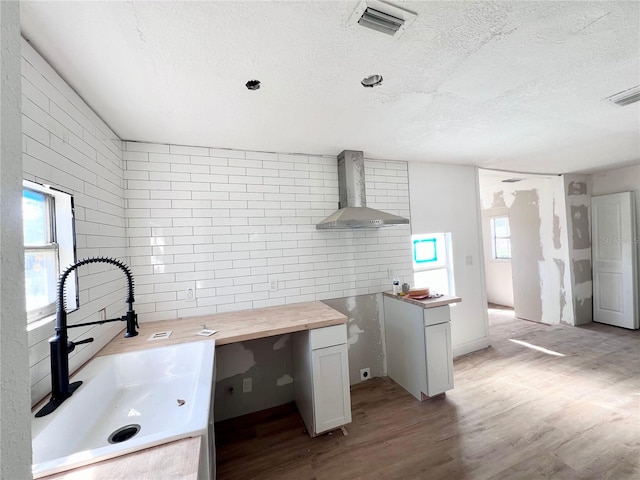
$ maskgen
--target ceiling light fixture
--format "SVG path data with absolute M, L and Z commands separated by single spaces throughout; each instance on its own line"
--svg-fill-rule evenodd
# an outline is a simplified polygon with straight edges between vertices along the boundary
M 258 80 L 249 80 L 246 84 L 246 88 L 249 90 L 257 90 L 260 88 L 261 84 L 262 83 Z
M 631 88 L 615 94 L 611 96 L 605 99 L 619 106 L 624 106 L 640 101 L 640 85 Z
M 374 74 L 376 75 L 371 75 L 364 78 L 361 82 L 362 86 L 368 88 L 377 86 L 381 84 L 384 78 L 380 75 Z

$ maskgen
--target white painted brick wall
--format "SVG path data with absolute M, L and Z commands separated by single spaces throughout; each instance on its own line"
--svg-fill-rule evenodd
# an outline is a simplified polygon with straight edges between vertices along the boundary
M 126 142 L 124 151 L 127 230 L 131 263 L 136 280 L 145 290 L 137 294 L 136 309 L 141 321 L 172 318 L 373 293 L 390 289 L 389 269 L 407 278 L 411 275 L 410 226 L 396 226 L 374 230 L 318 231 L 314 225 L 336 209 L 338 200 L 337 158 Z M 368 206 L 409 217 L 407 164 L 402 162 L 366 160 L 365 165 Z M 196 288 L 196 301 L 186 301 L 187 288 Z M 272 277 L 278 281 L 278 291 L 270 291 L 268 280 Z
M 22 40 L 23 161 L 24 179 L 52 185 L 74 196 L 76 218 L 75 222 L 78 259 L 93 256 L 112 256 L 126 261 L 125 220 L 122 155 L 122 143 L 114 133 L 64 81 L 29 44 Z M 98 320 L 98 310 L 106 308 L 109 319 L 124 314 L 125 281 L 119 270 L 99 265 L 90 265 L 79 270 L 79 294 L 81 308 L 68 316 L 69 324 Z M 50 322 L 29 332 L 29 360 L 32 390 L 32 403 L 36 402 L 50 392 L 50 371 L 48 338 L 54 335 L 54 323 Z M 79 346 L 70 356 L 70 369 L 74 372 L 125 326 L 119 323 L 73 329 L 69 331 L 70 340 L 95 337 L 94 343 Z M 140 254 L 140 250 L 132 249 L 133 253 Z

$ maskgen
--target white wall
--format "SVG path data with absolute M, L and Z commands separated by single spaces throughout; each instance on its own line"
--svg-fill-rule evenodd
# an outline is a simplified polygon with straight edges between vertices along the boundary
M 31 479 L 31 445 L 27 358 L 27 346 L 24 279 L 24 261 L 22 243 L 21 190 L 22 174 L 20 156 L 20 35 L 18 2 L 0 2 L 0 269 L 2 274 L 0 278 L 0 479 Z
M 94 256 L 111 256 L 127 262 L 126 255 L 122 155 L 122 143 L 110 129 L 26 41 L 22 40 L 22 81 L 23 167 L 25 179 L 51 185 L 73 195 L 75 204 L 75 225 L 78 260 Z M 98 310 L 106 307 L 108 319 L 123 315 L 126 282 L 119 269 L 97 264 L 79 268 L 79 287 L 80 309 L 68 316 L 68 324 L 98 320 Z M 50 322 L 28 332 L 32 404 L 38 401 L 51 391 L 48 338 L 54 335 L 54 322 Z M 99 326 L 78 328 L 68 331 L 71 340 L 94 336 L 94 343 L 79 346 L 70 356 L 70 370 L 74 372 L 124 327 L 122 322 Z
M 491 225 L 490 222 L 491 218 L 498 216 L 508 216 L 508 208 L 504 207 L 482 209 L 482 229 L 484 248 L 485 272 L 487 295 L 488 302 L 510 307 L 514 306 L 513 285 L 511 259 L 494 259 L 492 249 Z
M 627 191 L 633 191 L 635 196 L 636 224 L 636 236 L 635 240 L 637 249 L 637 258 L 640 259 L 640 165 L 634 165 L 632 166 L 591 174 L 591 195 L 596 196 L 622 192 Z
M 461 296 L 462 302 L 451 308 L 453 349 L 456 356 L 483 348 L 489 345 L 488 330 L 487 307 L 484 273 L 477 171 L 475 167 L 467 166 L 431 164 L 411 162 L 409 166 L 409 187 L 412 216 L 412 234 L 451 232 L 456 295 Z
M 409 226 L 361 230 L 316 230 L 315 224 L 338 208 L 337 158 L 126 142 L 125 161 L 128 250 L 137 286 L 136 309 L 141 321 L 164 319 L 382 292 L 391 286 L 388 269 L 408 274 L 411 268 Z M 368 206 L 409 217 L 407 164 L 403 162 L 365 160 L 365 169 Z M 195 302 L 185 298 L 188 288 L 195 290 Z M 270 290 L 269 279 L 277 280 L 278 291 Z

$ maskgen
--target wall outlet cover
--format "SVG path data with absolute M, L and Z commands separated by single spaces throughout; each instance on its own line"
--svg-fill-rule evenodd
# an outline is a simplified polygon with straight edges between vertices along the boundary
M 165 331 L 161 332 L 156 332 L 150 335 L 150 336 L 147 341 L 153 341 L 167 339 L 171 336 L 172 332 L 173 331 Z
M 217 331 L 218 330 L 204 329 L 196 333 L 196 335 L 201 336 L 210 336 L 216 333 Z
M 360 370 L 360 380 L 363 381 L 369 380 L 371 378 L 370 369 L 371 368 L 365 368 Z

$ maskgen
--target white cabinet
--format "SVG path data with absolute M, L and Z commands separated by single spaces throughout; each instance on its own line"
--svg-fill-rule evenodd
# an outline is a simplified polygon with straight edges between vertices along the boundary
M 453 363 L 449 309 L 448 305 L 426 308 L 402 300 L 384 296 L 386 349 L 388 376 L 420 400 L 440 394 L 453 388 Z
M 453 365 L 451 335 L 451 324 L 448 322 L 425 327 L 425 345 L 427 377 L 427 391 L 425 392 L 427 396 L 433 396 L 453 388 Z M 449 310 L 448 306 L 438 308 Z
M 294 382 L 294 396 L 298 408 L 310 435 L 314 436 L 342 426 L 351 422 L 351 407 L 349 383 L 346 323 L 334 326 L 292 333 Z

